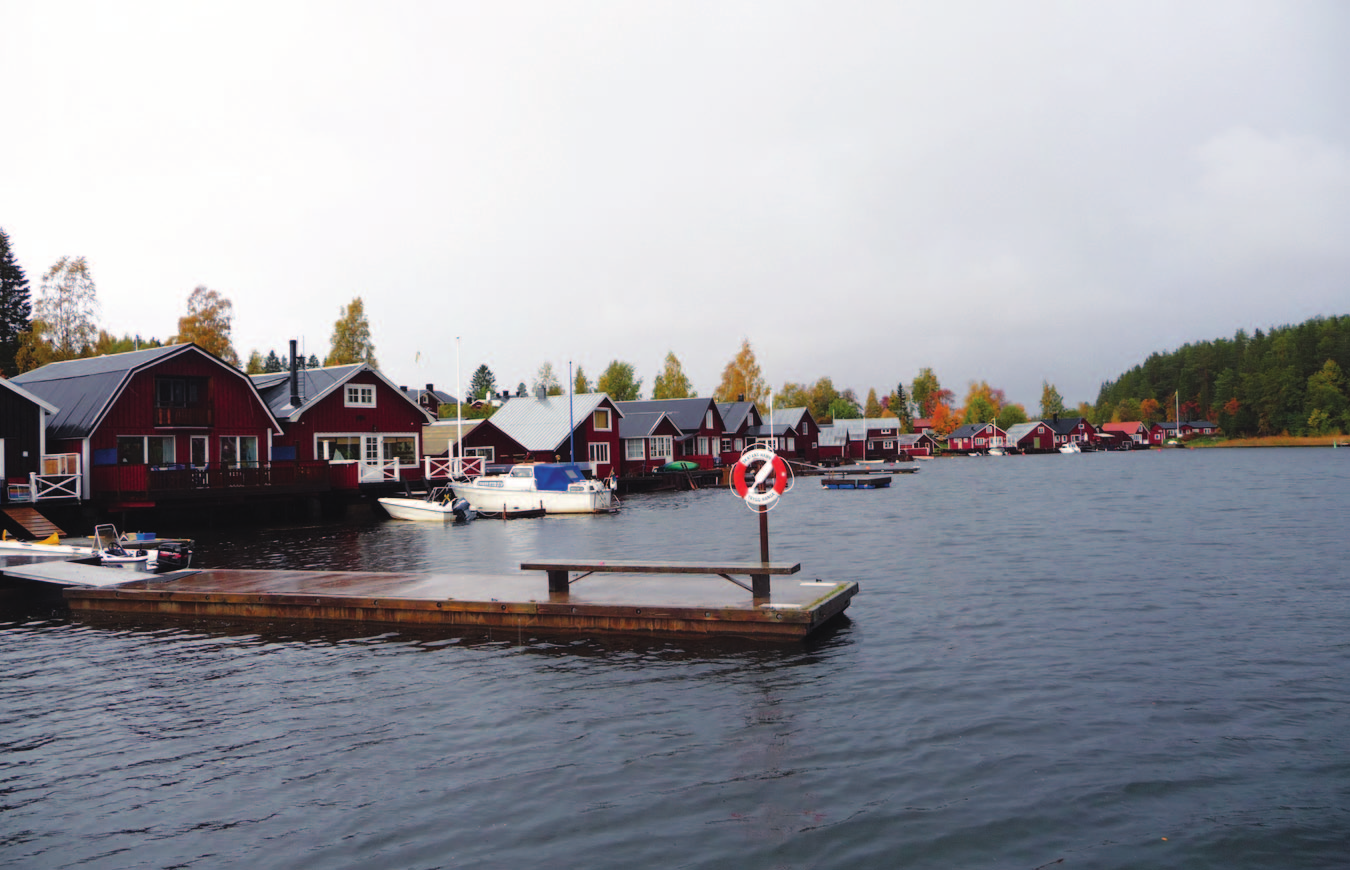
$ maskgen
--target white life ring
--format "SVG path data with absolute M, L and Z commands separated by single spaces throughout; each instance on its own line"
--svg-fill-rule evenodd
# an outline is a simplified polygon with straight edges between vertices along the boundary
M 765 448 L 753 448 L 743 453 L 731 472 L 731 483 L 734 490 L 748 505 L 756 507 L 769 505 L 775 502 L 787 488 L 790 477 L 790 471 L 785 461 L 772 450 Z M 761 463 L 756 470 L 753 485 L 746 482 L 752 463 Z M 772 485 L 765 488 L 761 487 L 767 480 L 770 473 L 773 478 Z

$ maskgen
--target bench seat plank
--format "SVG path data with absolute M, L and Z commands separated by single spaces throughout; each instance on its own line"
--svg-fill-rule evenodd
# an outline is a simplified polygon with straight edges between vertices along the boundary
M 742 575 L 788 575 L 800 572 L 800 563 L 776 562 L 735 562 L 709 563 L 678 561 L 618 560 L 555 560 L 544 562 L 526 562 L 521 564 L 521 570 L 564 571 L 581 571 L 591 573 L 630 573 Z

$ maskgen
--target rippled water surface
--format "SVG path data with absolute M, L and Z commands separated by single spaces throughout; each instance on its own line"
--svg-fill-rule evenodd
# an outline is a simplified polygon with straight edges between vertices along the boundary
M 378 634 L 300 626 L 89 626 L 59 621 L 0 623 L 0 866 L 32 868 L 513 868 L 537 866 L 731 868 L 1345 867 L 1350 853 L 1350 450 L 1216 450 L 932 461 L 884 491 L 825 491 L 803 478 L 770 517 L 774 559 L 801 560 L 805 575 L 861 582 L 847 620 L 811 643 L 791 646 L 634 638 Z M 724 490 L 631 498 L 618 516 L 433 526 L 368 519 L 282 530 L 193 530 L 206 563 L 236 567 L 445 569 L 498 574 L 534 557 L 756 557 L 755 518 Z

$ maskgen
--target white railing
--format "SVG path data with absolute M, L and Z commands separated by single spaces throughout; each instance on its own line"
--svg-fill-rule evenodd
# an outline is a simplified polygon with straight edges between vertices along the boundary
M 30 473 L 27 501 L 62 498 L 80 498 L 82 479 L 80 454 L 47 454 L 42 457 L 43 473 Z M 15 490 L 11 487 L 10 496 L 11 500 L 15 500 Z
M 362 483 L 372 482 L 398 480 L 400 464 L 398 458 L 381 460 L 362 460 L 360 464 L 359 478 Z
M 458 457 L 440 457 L 426 456 L 424 460 L 424 473 L 427 479 L 447 479 L 460 480 L 472 477 L 483 476 L 485 467 L 484 458 L 480 456 Z

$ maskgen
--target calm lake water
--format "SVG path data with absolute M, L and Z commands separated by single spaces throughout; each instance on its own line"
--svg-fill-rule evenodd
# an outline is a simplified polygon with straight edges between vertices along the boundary
M 24 868 L 730 868 L 1192 868 L 1347 867 L 1350 850 L 1350 451 L 1263 449 L 938 460 L 882 491 L 828 491 L 803 478 L 770 516 L 774 559 L 801 560 L 806 576 L 860 581 L 861 589 L 841 626 L 805 646 L 628 638 L 379 634 L 302 627 L 92 626 L 56 621 L 0 622 L 0 866 Z M 757 557 L 756 518 L 725 490 L 629 498 L 621 515 L 439 527 L 354 517 L 346 523 L 263 531 L 190 531 L 208 565 L 511 571 L 522 560 L 545 556 Z

